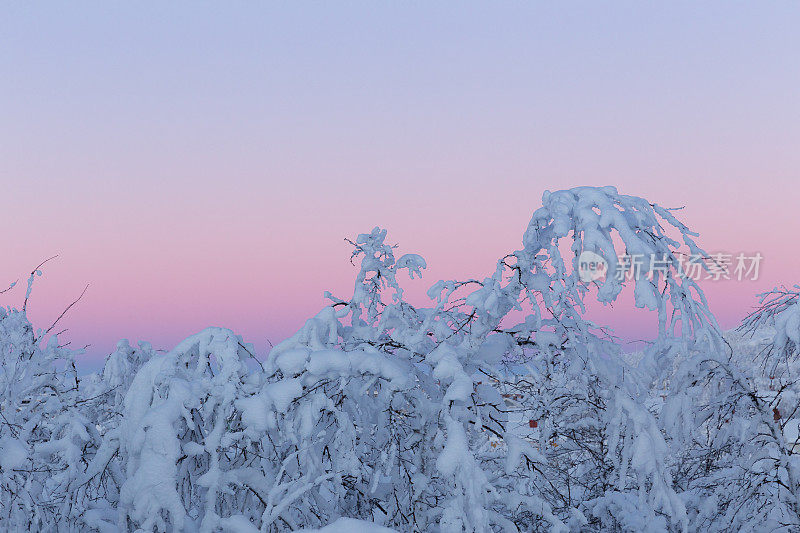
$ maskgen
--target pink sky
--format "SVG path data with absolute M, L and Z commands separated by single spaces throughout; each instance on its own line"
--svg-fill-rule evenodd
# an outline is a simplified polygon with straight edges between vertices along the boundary
M 762 10 L 741 5 L 630 6 L 618 14 L 593 5 L 486 10 L 472 5 L 458 11 L 418 6 L 304 10 L 297 4 L 259 8 L 261 12 L 193 10 L 154 4 L 135 13 L 110 5 L 83 16 L 64 7 L 37 13 L 34 6 L 15 6 L 0 24 L 0 68 L 7 73 L 0 101 L 0 182 L 3 186 L 0 281 L 20 279 L 19 288 L 2 296 L 4 305 L 20 305 L 27 271 L 56 252 L 34 292 L 30 315 L 45 328 L 89 282 L 85 297 L 64 322 L 74 347 L 90 343 L 86 364 L 93 365 L 121 338 L 149 340 L 163 349 L 210 324 L 233 328 L 262 349 L 290 334 L 323 305 L 324 290 L 347 296 L 354 272 L 344 238 L 382 225 L 403 252 L 421 253 L 430 265 L 417 293 L 439 279 L 489 274 L 498 256 L 519 247 L 523 231 L 544 190 L 608 184 L 667 206 L 687 206 L 681 215 L 708 251 L 760 252 L 765 256 L 759 281 L 704 284 L 722 326 L 733 327 L 755 301 L 754 294 L 778 284 L 799 282 L 800 253 L 795 246 L 800 202 L 800 63 L 797 7 Z M 613 322 L 631 339 L 654 317 L 620 305 Z

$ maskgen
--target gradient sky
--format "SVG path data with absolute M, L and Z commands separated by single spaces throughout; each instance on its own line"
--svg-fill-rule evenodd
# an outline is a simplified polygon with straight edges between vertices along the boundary
M 705 287 L 722 326 L 733 327 L 755 302 L 754 294 L 776 284 L 799 282 L 800 121 L 800 3 L 669 2 L 571 3 L 284 2 L 276 3 L 137 2 L 49 3 L 5 2 L 0 17 L 0 204 L 4 221 L 0 237 L 0 285 L 20 278 L 19 287 L 1 296 L 3 305 L 21 305 L 27 271 L 54 253 L 35 289 L 29 313 L 44 328 L 90 283 L 87 293 L 64 321 L 72 346 L 91 345 L 81 364 L 90 369 L 122 338 L 149 340 L 162 349 L 209 325 L 230 326 L 265 352 L 267 342 L 284 339 L 323 305 L 322 291 L 347 296 L 355 273 L 344 238 L 381 224 L 404 252 L 420 252 L 430 263 L 424 281 L 413 283 L 415 295 L 439 278 L 485 276 L 500 255 L 519 248 L 524 229 L 544 190 L 608 184 L 667 206 L 686 206 L 680 216 L 701 234 L 700 242 L 708 251 L 761 252 L 765 257 L 759 281 L 706 283 Z M 655 317 L 620 304 L 612 321 L 626 338 L 636 338 Z

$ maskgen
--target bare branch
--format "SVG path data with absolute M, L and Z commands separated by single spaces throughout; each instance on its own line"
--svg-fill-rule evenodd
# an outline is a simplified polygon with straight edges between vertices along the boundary
M 85 293 L 88 288 L 89 284 L 87 284 L 83 290 L 78 298 L 68 305 L 65 309 L 59 316 L 51 325 L 42 335 L 41 338 L 48 334 L 65 315 L 71 308 L 81 300 Z

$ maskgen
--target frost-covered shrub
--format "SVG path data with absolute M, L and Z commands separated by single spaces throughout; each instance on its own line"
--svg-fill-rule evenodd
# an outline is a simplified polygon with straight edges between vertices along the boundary
M 91 420 L 82 409 L 78 389 L 79 380 L 75 371 L 72 352 L 59 346 L 57 335 L 45 336 L 47 332 L 33 329 L 24 306 L 22 310 L 7 308 L 0 310 L 0 529 L 54 530 L 58 527 L 81 528 L 84 514 L 95 496 L 87 482 L 86 469 L 96 452 L 100 437 Z M 28 296 L 34 277 L 41 272 L 35 271 L 28 282 Z
M 739 350 L 722 336 L 697 284 L 684 274 L 683 254 L 704 255 L 691 232 L 667 209 L 608 187 L 582 187 L 544 194 L 517 250 L 502 257 L 486 278 L 438 281 L 429 288 L 430 306 L 415 306 L 404 299 L 400 273 L 420 277 L 427 263 L 417 254 L 397 256 L 379 227 L 354 239 L 352 260 L 360 265 L 351 297 L 335 297 L 294 335 L 274 347 L 265 361 L 255 361 L 252 347 L 230 329 L 207 328 L 166 353 L 156 353 L 148 343 L 120 342 L 99 373 L 77 378 L 71 353 L 31 326 L 23 309 L 0 311 L 0 482 L 0 528 L 44 530 L 250 532 L 367 530 L 378 525 L 401 532 L 794 530 L 798 524 L 798 474 L 790 428 L 799 395 L 794 377 L 800 334 L 795 291 L 769 301 L 747 324 L 777 332 L 763 345 Z M 584 317 L 586 299 L 613 302 L 631 284 L 636 306 L 654 311 L 660 328 L 636 367 L 625 363 L 616 339 Z M 610 266 L 605 279 L 585 283 L 578 274 L 581 252 L 599 254 Z M 647 258 L 634 280 L 618 275 L 623 254 Z
M 428 293 L 436 302 L 433 308 L 416 308 L 403 301 L 396 270 L 406 267 L 418 274 L 425 261 L 413 254 L 395 262 L 392 248 L 385 244 L 385 231 L 377 229 L 356 239 L 354 257 L 363 257 L 352 300 L 333 299 L 333 305 L 308 322 L 298 334 L 271 352 L 272 365 L 290 354 L 309 353 L 309 364 L 317 350 L 370 353 L 376 362 L 386 356 L 414 379 L 387 396 L 380 378 L 364 379 L 364 370 L 350 364 L 340 364 L 341 379 L 359 384 L 375 398 L 374 412 L 401 413 L 394 420 L 362 419 L 354 427 L 368 428 L 357 442 L 365 451 L 385 446 L 385 437 L 367 445 L 366 439 L 398 430 L 403 437 L 380 462 L 398 465 L 395 472 L 387 471 L 395 498 L 382 498 L 378 482 L 370 499 L 360 495 L 378 467 L 370 455 L 356 454 L 367 470 L 355 476 L 357 509 L 401 529 L 428 529 L 481 531 L 499 528 L 542 529 L 592 528 L 601 529 L 681 529 L 687 526 L 684 504 L 674 491 L 666 459 L 668 449 L 653 414 L 647 408 L 648 390 L 631 381 L 639 375 L 630 371 L 627 384 L 616 346 L 597 337 L 594 326 L 582 318 L 583 300 L 590 290 L 577 279 L 577 258 L 570 269 L 561 256 L 560 240 L 570 235 L 575 254 L 586 248 L 616 261 L 612 231 L 632 253 L 669 253 L 676 266 L 675 243 L 663 234 L 657 215 L 673 224 L 694 250 L 688 231 L 665 210 L 636 198 L 618 195 L 613 188 L 583 188 L 545 195 L 545 206 L 536 212 L 522 244 L 526 247 L 501 259 L 493 275 L 482 280 L 445 281 L 435 284 Z M 513 387 L 525 398 L 513 411 L 543 420 L 538 444 L 522 441 L 508 422 L 509 409 L 497 389 Z M 667 312 L 656 280 L 636 280 L 637 303 Z M 613 301 L 623 286 L 610 277 L 598 289 L 600 301 Z M 370 401 L 345 393 L 334 404 L 353 402 L 361 415 Z M 524 377 L 497 371 L 502 359 L 518 368 L 527 365 Z M 332 397 L 324 386 L 317 393 L 320 405 Z M 681 281 L 670 281 L 672 289 L 683 296 Z M 395 293 L 387 301 L 381 294 L 388 287 Z M 340 381 L 329 390 L 342 391 L 347 387 Z M 477 375 L 496 387 L 478 384 Z M 663 326 L 662 337 L 670 339 L 670 331 Z M 370 381 L 379 387 L 370 392 Z
M 259 495 L 248 481 L 250 469 L 258 467 L 258 449 L 250 449 L 252 444 L 245 432 L 237 402 L 257 386 L 263 376 L 248 373 L 245 361 L 250 355 L 249 348 L 231 331 L 220 328 L 210 328 L 185 340 L 168 354 L 151 356 L 136 374 L 123 401 L 123 416 L 118 426 L 105 435 L 118 454 L 125 477 L 119 491 L 117 524 L 121 529 L 216 531 L 232 520 L 248 520 L 236 511 L 252 509 Z
M 800 390 L 798 357 L 800 353 L 800 286 L 793 289 L 777 288 L 761 295 L 759 307 L 746 318 L 738 332 L 730 335 L 728 357 L 723 360 L 712 360 L 701 363 L 708 370 L 704 378 L 709 393 L 690 407 L 699 416 L 705 416 L 709 449 L 715 456 L 687 463 L 700 472 L 695 476 L 702 481 L 701 492 L 706 503 L 698 515 L 698 526 L 715 531 L 792 531 L 800 529 L 800 465 L 797 460 L 800 401 Z

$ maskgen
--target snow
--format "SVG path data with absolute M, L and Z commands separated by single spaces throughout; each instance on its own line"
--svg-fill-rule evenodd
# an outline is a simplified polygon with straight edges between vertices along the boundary
M 297 379 L 286 379 L 279 382 L 267 385 L 264 389 L 263 393 L 269 400 L 278 412 L 286 412 L 291 402 L 301 396 L 303 389 L 301 382 Z
M 343 517 L 321 528 L 315 529 L 305 529 L 295 530 L 307 533 L 353 533 L 357 532 L 362 533 L 394 533 L 394 530 L 370 522 Z
M 308 360 L 309 354 L 308 350 L 300 349 L 296 349 L 294 350 L 289 350 L 279 355 L 275 358 L 275 363 L 284 375 L 290 376 L 300 373 L 304 368 Z
M 24 443 L 10 436 L 7 436 L 0 439 L 0 467 L 5 471 L 21 468 L 24 466 L 28 456 L 28 452 Z

